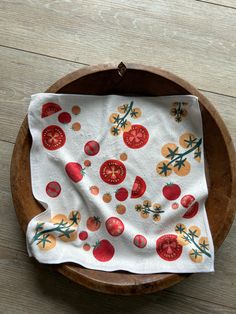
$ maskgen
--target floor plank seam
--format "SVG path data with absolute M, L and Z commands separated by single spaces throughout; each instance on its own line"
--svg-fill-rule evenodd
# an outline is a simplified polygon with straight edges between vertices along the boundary
M 213 3 L 209 1 L 201 0 L 195 0 L 195 1 L 204 3 L 213 5 L 223 7 L 232 9 L 236 9 L 236 7 L 225 5 L 221 4 Z
M 203 89 L 199 88 L 197 89 L 200 91 L 206 92 L 214 94 L 221 96 L 227 97 L 235 99 L 236 97 L 236 96 L 224 94 L 216 92 Z
M 0 138 L 0 142 L 8 143 L 11 144 L 15 145 L 15 142 L 12 142 L 8 140 L 3 140 L 5 139 Z

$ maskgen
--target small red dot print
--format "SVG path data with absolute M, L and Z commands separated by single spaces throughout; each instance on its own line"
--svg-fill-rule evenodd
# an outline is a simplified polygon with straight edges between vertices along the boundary
M 81 231 L 79 234 L 79 239 L 83 241 L 87 239 L 88 237 L 88 233 L 85 231 Z
M 51 181 L 53 182 L 49 182 L 46 187 L 46 191 L 47 195 L 53 198 L 57 197 L 60 193 L 61 191 L 61 187 L 59 183 L 55 181 Z
M 142 235 L 139 234 L 135 236 L 133 242 L 135 246 L 139 248 L 143 248 L 147 245 L 147 241 L 145 237 Z
M 88 142 L 87 142 L 84 147 L 84 151 L 87 155 L 92 156 L 93 156 L 97 155 L 100 149 L 100 147 L 99 143 L 93 140 Z
M 60 123 L 67 124 L 71 122 L 71 115 L 67 112 L 63 112 L 59 114 L 58 119 Z
M 83 246 L 83 248 L 85 251 L 89 251 L 91 247 L 89 243 L 85 243 Z

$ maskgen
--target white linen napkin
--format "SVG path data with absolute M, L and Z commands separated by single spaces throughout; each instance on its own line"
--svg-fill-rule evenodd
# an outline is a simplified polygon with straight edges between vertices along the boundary
M 208 193 L 204 169 L 203 135 L 201 115 L 197 97 L 188 95 L 154 97 L 98 96 L 39 93 L 32 96 L 28 114 L 29 126 L 33 141 L 30 156 L 32 188 L 34 197 L 43 205 L 46 210 L 31 220 L 27 230 L 27 245 L 29 254 L 42 263 L 54 264 L 66 262 L 74 262 L 88 268 L 106 271 L 124 270 L 141 274 L 168 272 L 179 273 L 214 271 L 214 249 L 205 209 L 205 203 Z

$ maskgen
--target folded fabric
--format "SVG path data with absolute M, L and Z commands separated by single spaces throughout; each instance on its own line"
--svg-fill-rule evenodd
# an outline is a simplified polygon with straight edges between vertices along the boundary
M 168 272 L 181 273 L 214 271 L 214 249 L 205 209 L 205 203 L 208 193 L 204 168 L 203 136 L 201 115 L 197 97 L 189 95 L 183 95 L 156 97 L 131 97 L 111 95 L 105 96 L 75 95 L 40 93 L 32 96 L 28 114 L 29 126 L 33 141 L 30 156 L 32 188 L 33 194 L 46 210 L 31 220 L 27 230 L 27 245 L 29 254 L 42 263 L 54 264 L 66 262 L 73 262 L 92 269 L 107 271 L 123 270 L 142 274 Z

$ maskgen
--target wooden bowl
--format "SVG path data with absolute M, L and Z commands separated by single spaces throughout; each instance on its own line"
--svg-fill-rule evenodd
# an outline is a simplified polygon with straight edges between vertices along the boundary
M 55 93 L 84 94 L 95 94 L 100 95 L 109 94 L 154 96 L 184 94 L 191 94 L 199 97 L 204 129 L 204 140 L 209 190 L 209 195 L 206 205 L 207 212 L 215 248 L 219 248 L 228 233 L 234 218 L 236 197 L 235 189 L 236 185 L 235 174 L 235 153 L 231 138 L 221 118 L 209 101 L 195 88 L 182 79 L 166 71 L 157 68 L 132 64 L 116 66 L 112 64 L 107 64 L 82 68 L 62 78 L 50 87 L 46 92 Z M 187 274 L 154 274 L 142 275 L 119 271 L 115 272 L 107 272 L 90 270 L 71 263 L 67 263 L 59 265 L 55 265 L 56 269 L 65 276 L 78 283 L 87 287 L 104 293 L 128 295 L 149 293 L 161 290 L 177 283 L 186 278 Z M 19 222 L 25 233 L 29 221 L 36 215 L 40 213 L 45 209 L 33 198 L 31 187 L 29 152 L 31 147 L 31 138 L 26 117 L 19 131 L 13 154 L 11 166 L 11 187 L 14 204 Z

